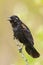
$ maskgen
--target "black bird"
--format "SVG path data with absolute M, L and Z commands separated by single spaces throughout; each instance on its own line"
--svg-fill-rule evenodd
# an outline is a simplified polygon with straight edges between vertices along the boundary
M 34 58 L 38 58 L 40 55 L 36 49 L 34 47 L 34 41 L 31 33 L 28 27 L 20 20 L 18 16 L 14 15 L 12 16 L 11 16 L 9 20 L 12 26 L 14 34 L 14 37 L 20 41 L 20 42 L 24 44 L 22 45 L 25 45 L 25 49 L 28 54 Z

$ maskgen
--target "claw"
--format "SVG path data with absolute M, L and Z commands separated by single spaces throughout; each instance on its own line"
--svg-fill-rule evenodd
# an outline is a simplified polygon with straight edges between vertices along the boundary
M 22 53 L 22 48 L 19 48 L 19 52 Z

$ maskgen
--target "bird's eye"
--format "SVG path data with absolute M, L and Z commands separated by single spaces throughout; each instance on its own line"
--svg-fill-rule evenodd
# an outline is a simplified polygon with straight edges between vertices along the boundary
M 15 19 L 18 20 L 18 18 Z

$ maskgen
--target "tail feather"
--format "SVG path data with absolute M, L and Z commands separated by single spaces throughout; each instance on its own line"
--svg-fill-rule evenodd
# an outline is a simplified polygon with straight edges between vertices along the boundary
M 26 46 L 25 48 L 27 53 L 34 58 L 38 58 L 40 55 L 37 50 L 33 47 Z

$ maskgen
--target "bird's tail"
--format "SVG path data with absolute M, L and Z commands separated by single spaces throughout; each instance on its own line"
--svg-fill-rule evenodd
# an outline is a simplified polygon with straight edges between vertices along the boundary
M 26 46 L 25 48 L 27 53 L 34 58 L 38 58 L 40 55 L 34 47 L 32 47 Z

